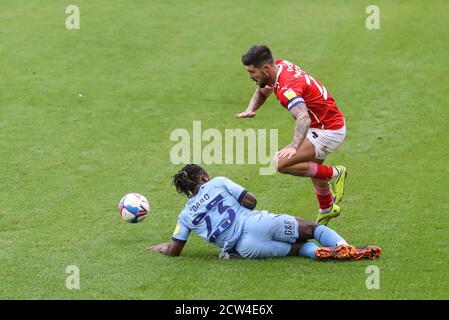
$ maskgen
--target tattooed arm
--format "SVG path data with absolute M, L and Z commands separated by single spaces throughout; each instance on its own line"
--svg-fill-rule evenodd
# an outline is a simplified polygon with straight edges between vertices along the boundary
M 310 115 L 309 117 L 307 106 L 303 103 L 290 110 L 291 113 L 295 120 L 295 131 L 293 139 L 292 138 L 291 146 L 297 150 L 298 150 L 304 140 L 306 136 L 311 123 Z
M 295 130 L 293 138 L 291 144 L 286 147 L 277 153 L 279 158 L 287 158 L 289 159 L 296 154 L 297 151 L 304 141 L 310 126 L 311 120 L 308 111 L 307 106 L 303 103 L 291 109 L 290 112 L 295 120 Z

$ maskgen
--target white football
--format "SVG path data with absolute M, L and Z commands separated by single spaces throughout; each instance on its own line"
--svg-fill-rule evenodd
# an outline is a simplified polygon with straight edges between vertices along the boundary
M 137 223 L 143 221 L 146 217 L 150 210 L 150 206 L 148 201 L 146 197 L 138 193 L 129 193 L 122 198 L 119 203 L 119 211 L 122 218 L 124 220 L 131 223 Z

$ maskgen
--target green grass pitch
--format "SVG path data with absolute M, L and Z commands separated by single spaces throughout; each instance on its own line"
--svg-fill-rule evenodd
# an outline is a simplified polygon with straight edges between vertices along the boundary
M 262 1 L 97 1 L 77 0 L 72 2 L 80 7 L 81 21 L 80 30 L 65 29 L 67 1 L 0 1 L 0 299 L 440 299 L 449 299 L 449 200 L 448 101 L 449 3 L 445 1 Z M 341 216 L 329 224 L 355 245 L 374 244 L 384 248 L 383 256 L 377 261 L 322 263 L 296 258 L 253 261 L 217 259 L 219 250 L 193 235 L 179 259 L 145 252 L 146 246 L 169 240 L 178 214 L 186 201 L 174 191 L 170 178 L 180 166 L 170 163 L 170 133 L 177 128 L 191 129 L 193 120 L 201 120 L 204 128 L 278 128 L 280 145 L 290 142 L 294 122 L 272 96 L 255 119 L 237 122 L 232 115 L 245 109 L 254 88 L 239 60 L 242 54 L 255 42 L 270 45 L 276 57 L 291 60 L 323 82 L 347 117 L 348 136 L 341 149 L 328 159 L 328 164 L 345 164 L 350 172 Z M 258 197 L 258 208 L 314 219 L 317 207 L 310 181 L 285 175 L 259 176 L 257 165 L 205 165 L 211 175 L 225 175 L 248 188 Z M 153 213 L 141 224 L 133 225 L 122 222 L 117 211 L 118 200 L 127 192 L 141 192 L 149 198 Z M 372 3 L 380 6 L 380 30 L 367 30 L 365 8 Z M 367 290 L 365 269 L 372 264 L 380 268 L 380 289 Z M 68 290 L 65 285 L 69 264 L 80 268 L 80 290 Z

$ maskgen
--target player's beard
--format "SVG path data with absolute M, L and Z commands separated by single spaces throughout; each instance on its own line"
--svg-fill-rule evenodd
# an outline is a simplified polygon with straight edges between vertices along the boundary
M 260 88 L 264 88 L 268 83 L 270 78 L 268 74 L 265 74 L 262 70 L 262 76 L 260 81 L 258 85 Z

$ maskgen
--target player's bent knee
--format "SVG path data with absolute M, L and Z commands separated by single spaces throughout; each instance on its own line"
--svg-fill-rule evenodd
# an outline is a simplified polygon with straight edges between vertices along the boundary
M 289 161 L 282 159 L 278 159 L 274 166 L 274 167 L 277 172 L 285 174 L 292 174 L 298 176 L 306 176 L 306 174 L 308 166 L 308 162 L 301 162 L 293 163 Z
M 286 163 L 287 162 L 281 161 L 277 161 L 277 165 L 275 167 L 276 171 L 280 173 L 289 173 L 289 172 L 288 168 L 291 166 Z

